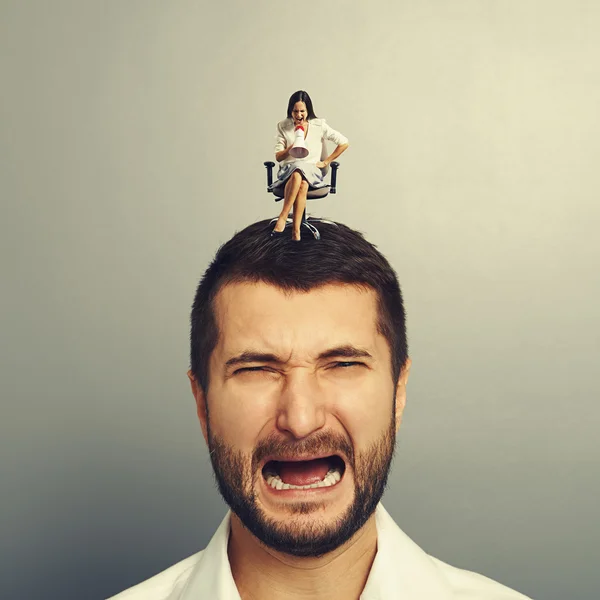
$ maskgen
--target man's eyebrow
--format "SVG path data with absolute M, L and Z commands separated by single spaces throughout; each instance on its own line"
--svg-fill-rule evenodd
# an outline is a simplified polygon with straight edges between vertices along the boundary
M 226 361 L 225 367 L 236 366 L 234 365 L 256 362 L 280 363 L 283 362 L 279 357 L 271 353 L 265 353 L 254 351 L 246 351 L 233 357 Z
M 257 363 L 271 363 L 282 364 L 286 361 L 274 354 L 249 350 L 241 353 L 227 360 L 225 364 L 226 368 L 240 364 Z M 350 345 L 344 345 L 331 348 L 319 354 L 318 359 L 321 360 L 333 358 L 362 358 L 371 359 L 372 355 L 366 350 Z
M 339 357 L 348 358 L 364 358 L 371 359 L 372 355 L 364 349 L 349 345 L 344 345 L 335 347 L 322 352 L 319 356 L 320 360 Z

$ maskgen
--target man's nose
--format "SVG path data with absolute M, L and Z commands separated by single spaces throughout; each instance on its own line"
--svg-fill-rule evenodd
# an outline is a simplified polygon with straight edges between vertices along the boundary
M 282 431 L 288 432 L 298 440 L 308 436 L 324 427 L 326 418 L 324 392 L 320 389 L 316 374 L 304 369 L 298 369 L 297 371 L 288 375 L 279 402 L 277 420 L 277 427 Z

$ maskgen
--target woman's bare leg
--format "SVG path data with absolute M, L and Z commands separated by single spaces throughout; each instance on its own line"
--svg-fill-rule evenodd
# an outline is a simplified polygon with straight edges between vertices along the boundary
M 300 230 L 303 214 L 305 209 L 308 189 L 308 183 L 306 180 L 302 180 L 297 196 L 296 200 L 293 206 L 293 223 L 292 238 L 295 240 L 300 240 L 301 234 Z
M 274 228 L 274 231 L 279 232 L 283 231 L 290 211 L 295 201 L 299 191 L 302 180 L 302 177 L 299 171 L 294 171 L 287 182 L 284 191 L 284 201 L 282 209 Z

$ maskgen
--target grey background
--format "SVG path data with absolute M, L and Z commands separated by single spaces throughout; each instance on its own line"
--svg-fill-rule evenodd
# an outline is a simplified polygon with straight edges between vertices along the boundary
M 408 404 L 386 506 L 406 532 L 432 554 L 452 564 L 481 572 L 540 600 L 578 600 L 598 598 L 599 391 L 598 160 L 600 145 L 600 5 L 594 0 L 422 0 L 415 2 L 350 2 L 18 1 L 0 0 L 1 81 L 0 242 L 2 273 L 0 468 L 0 598 L 98 600 L 142 580 L 203 547 L 225 512 L 214 486 L 187 382 L 188 313 L 195 285 L 218 245 L 251 221 L 277 214 L 265 187 L 263 161 L 271 158 L 276 122 L 285 116 L 287 98 L 296 89 L 308 89 L 319 115 L 350 138 L 351 148 L 341 159 L 339 193 L 311 209 L 360 229 L 393 261 L 406 296 L 413 367 Z

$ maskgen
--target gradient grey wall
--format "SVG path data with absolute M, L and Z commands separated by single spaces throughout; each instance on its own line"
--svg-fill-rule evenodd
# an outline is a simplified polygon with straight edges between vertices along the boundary
M 216 493 L 187 382 L 188 313 L 196 282 L 219 244 L 251 221 L 277 214 L 265 187 L 263 161 L 271 158 L 275 127 L 293 90 L 308 89 L 318 114 L 350 138 L 352 147 L 343 157 L 338 194 L 312 209 L 365 231 L 396 266 L 406 296 L 413 364 L 407 411 L 386 506 L 404 529 L 427 551 L 452 564 L 482 572 L 541 600 L 587 600 L 598 597 L 599 394 L 598 158 L 600 154 L 599 4 L 592 0 L 420 0 L 416 2 L 242 2 L 1 0 L 2 134 L 0 244 L 2 268 L 0 598 L 98 600 L 151 575 L 204 546 L 226 510 Z

